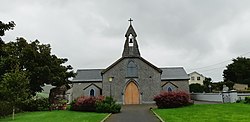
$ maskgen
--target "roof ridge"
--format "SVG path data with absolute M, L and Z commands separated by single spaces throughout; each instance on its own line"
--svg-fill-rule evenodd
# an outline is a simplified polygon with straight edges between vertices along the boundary
M 185 68 L 181 66 L 177 66 L 175 67 L 160 67 L 160 69 L 164 69 L 177 68 Z
M 95 70 L 104 70 L 102 69 L 77 69 L 77 71 L 82 71 Z

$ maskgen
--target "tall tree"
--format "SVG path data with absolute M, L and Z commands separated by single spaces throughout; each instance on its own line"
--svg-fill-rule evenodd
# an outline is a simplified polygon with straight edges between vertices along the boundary
M 27 99 L 29 96 L 29 80 L 25 72 L 23 71 L 19 71 L 18 69 L 14 71 L 9 73 L 5 73 L 3 76 L 3 78 L 0 83 L 0 92 L 1 100 L 4 100 L 10 102 L 13 107 L 13 112 L 12 117 L 14 120 L 15 109 L 16 105 L 22 101 Z
M 231 81 L 235 83 L 237 83 L 248 84 L 250 87 L 250 58 L 243 57 L 239 57 L 235 59 L 233 59 L 233 63 L 229 64 L 223 72 L 224 80 L 227 81 Z
M 12 42 L 6 43 L 4 47 L 4 51 L 5 55 L 0 60 L 0 69 L 1 67 L 0 75 L 2 75 L 6 73 L 6 72 L 10 72 L 17 64 L 19 65 L 19 69 L 23 71 L 26 71 L 28 76 L 29 76 L 30 81 L 29 86 L 30 84 L 30 91 L 34 96 L 36 92 L 41 92 L 42 90 L 41 86 L 42 87 L 45 83 L 47 84 L 51 84 L 55 86 L 59 86 L 68 84 L 69 82 L 68 78 L 75 76 L 70 65 L 66 66 L 63 64 L 67 62 L 67 58 L 59 58 L 56 56 L 51 54 L 51 48 L 49 44 L 40 44 L 39 40 L 32 41 L 29 43 L 23 38 L 17 38 L 17 42 Z

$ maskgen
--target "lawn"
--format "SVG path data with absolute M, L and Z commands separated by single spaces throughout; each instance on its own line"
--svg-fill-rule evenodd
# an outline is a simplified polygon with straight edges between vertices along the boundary
M 181 108 L 169 109 L 154 109 L 154 110 L 164 121 L 169 122 L 249 122 L 250 120 L 250 104 L 247 104 L 236 103 L 232 104 L 212 104 L 194 105 L 186 107 Z
M 4 119 L 0 119 L 0 122 L 99 122 L 109 114 L 98 113 L 84 112 L 67 111 L 60 110 L 62 111 L 53 111 L 35 112 L 29 112 L 16 114 L 15 119 L 16 120 L 12 120 L 12 118 L 10 117 Z

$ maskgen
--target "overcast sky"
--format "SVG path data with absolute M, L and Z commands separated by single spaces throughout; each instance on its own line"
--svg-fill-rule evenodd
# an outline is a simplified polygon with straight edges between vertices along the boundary
M 5 22 L 13 21 L 17 24 L 14 30 L 6 32 L 6 36 L 2 38 L 7 42 L 13 41 L 18 37 L 23 37 L 28 40 L 33 40 L 37 39 L 42 43 L 50 44 L 52 48 L 52 52 L 59 57 L 64 57 L 69 59 L 68 64 L 73 65 L 75 72 L 77 69 L 96 68 L 106 68 L 114 62 L 121 56 L 125 39 L 125 33 L 129 25 L 128 19 L 131 17 L 134 21 L 132 23 L 137 35 L 141 56 L 155 65 L 159 67 L 164 67 L 183 66 L 187 73 L 197 71 L 207 77 L 211 77 L 215 81 L 223 80 L 222 73 L 226 65 L 231 63 L 231 59 L 240 56 L 250 57 L 250 0 L 150 0 L 54 0 L 1 0 L 0 5 L 0 21 Z

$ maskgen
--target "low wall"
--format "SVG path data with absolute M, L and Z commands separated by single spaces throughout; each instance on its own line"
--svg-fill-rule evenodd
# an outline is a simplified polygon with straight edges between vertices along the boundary
M 238 100 L 244 100 L 246 96 L 247 97 L 250 97 L 250 93 L 237 93 L 237 92 L 233 90 L 231 91 L 219 93 L 191 93 L 190 95 L 192 100 L 205 101 L 221 102 L 226 103 L 230 102 L 233 103 L 237 101 Z
M 237 96 L 238 96 L 238 100 L 244 100 L 246 96 L 247 97 L 250 97 L 250 93 L 238 93 Z
M 223 101 L 222 96 L 222 94 L 220 93 L 191 93 L 190 96 L 191 94 L 191 99 L 194 100 L 206 101 L 221 102 Z

